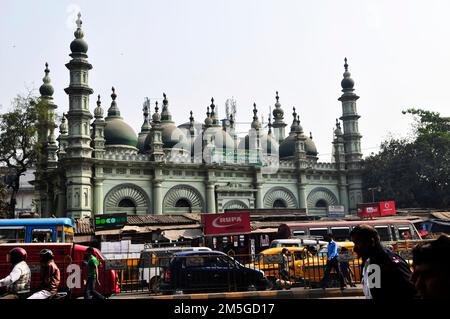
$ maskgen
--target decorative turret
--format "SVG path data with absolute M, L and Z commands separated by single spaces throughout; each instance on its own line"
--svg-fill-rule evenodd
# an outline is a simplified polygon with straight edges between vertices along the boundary
M 150 121 L 149 122 L 150 110 L 150 99 L 146 98 L 143 104 L 143 113 L 144 121 L 141 127 L 141 131 L 138 136 L 138 143 L 137 147 L 140 153 L 144 153 L 145 149 L 145 142 L 150 132 L 151 128 Z
M 207 117 L 205 119 L 205 130 L 211 126 L 212 126 L 213 120 L 211 119 L 211 115 L 209 106 L 207 107 L 207 111 L 206 113 Z
M 276 99 L 275 108 L 273 111 L 274 122 L 272 126 L 273 126 L 275 138 L 276 138 L 278 143 L 280 144 L 285 138 L 285 128 L 287 125 L 284 121 L 284 112 L 279 101 L 279 100 L 278 90 L 276 93 Z
M 61 160 L 65 157 L 66 153 L 65 148 L 66 150 L 67 145 L 68 127 L 67 119 L 65 113 L 63 113 L 63 114 L 59 128 L 59 133 L 60 133 L 57 139 L 58 143 L 58 149 L 57 156 L 58 154 L 58 159 Z
M 92 125 L 92 129 L 93 135 L 92 137 L 93 141 L 93 157 L 100 159 L 104 158 L 105 148 L 105 134 L 104 134 L 106 123 L 103 117 L 104 112 L 101 104 L 100 95 L 98 95 L 97 106 L 94 111 L 95 120 Z
M 189 124 L 189 134 L 192 142 L 196 137 L 195 122 L 193 115 L 193 111 L 191 109 L 190 113 Z
M 108 115 L 105 119 L 106 123 L 104 135 L 105 137 L 105 145 L 107 149 L 122 149 L 130 151 L 137 151 L 138 139 L 135 132 L 132 127 L 125 122 L 121 116 L 120 110 L 116 101 L 117 97 L 116 91 L 114 87 L 112 87 L 112 92 L 111 96 L 112 100 L 110 108 L 108 110 Z
M 156 101 L 155 106 L 155 111 L 153 115 L 153 120 L 152 127 L 150 133 L 151 142 L 150 149 L 151 160 L 155 162 L 163 162 L 164 158 L 163 144 L 162 135 L 163 128 L 161 124 L 161 115 L 159 112 L 158 104 Z
M 45 75 L 43 79 L 43 83 L 39 89 L 41 95 L 39 105 L 42 107 L 38 113 L 39 120 L 38 127 L 38 142 L 42 145 L 44 156 L 40 158 L 41 164 L 43 164 L 48 161 L 47 168 L 55 168 L 57 164 L 56 155 L 57 149 L 54 131 L 57 127 L 55 120 L 55 111 L 58 106 L 54 104 L 53 99 L 54 88 L 51 84 L 51 80 L 49 76 L 49 72 L 48 63 L 45 63 Z
M 216 113 L 215 109 L 214 98 L 211 98 L 211 104 L 210 106 L 211 110 L 211 114 L 212 126 L 216 127 L 219 126 L 220 126 L 218 116 Z
M 161 116 L 161 122 L 172 122 L 172 117 L 168 107 L 169 107 L 169 102 L 165 93 L 163 93 L 163 106 Z
M 253 114 L 254 114 L 252 123 L 251 124 L 251 128 L 257 131 L 259 131 L 261 128 L 261 123 L 260 123 L 258 118 L 257 113 L 258 112 L 256 107 L 256 103 L 254 103 L 253 106 Z

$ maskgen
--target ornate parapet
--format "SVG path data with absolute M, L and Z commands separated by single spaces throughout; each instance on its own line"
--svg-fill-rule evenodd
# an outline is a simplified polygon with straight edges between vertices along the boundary
M 107 150 L 104 156 L 105 161 L 106 160 L 125 161 L 148 161 L 150 160 L 150 156 L 146 154 L 137 154 L 137 152 L 133 150 Z

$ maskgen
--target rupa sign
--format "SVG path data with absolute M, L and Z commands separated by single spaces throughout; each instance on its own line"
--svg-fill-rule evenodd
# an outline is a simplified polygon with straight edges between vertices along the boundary
M 247 233 L 251 232 L 250 221 L 250 217 L 249 212 L 242 212 L 238 213 L 232 213 L 210 214 L 206 214 L 202 215 L 202 222 L 204 230 L 204 235 L 238 234 Z

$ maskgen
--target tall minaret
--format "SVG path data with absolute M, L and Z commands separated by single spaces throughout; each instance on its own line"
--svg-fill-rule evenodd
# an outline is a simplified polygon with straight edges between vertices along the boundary
M 345 160 L 348 173 L 349 210 L 353 213 L 356 212 L 357 206 L 358 203 L 362 202 L 362 193 L 361 164 L 362 157 L 360 140 L 362 136 L 360 135 L 358 125 L 358 120 L 360 117 L 357 113 L 356 101 L 360 98 L 354 92 L 354 81 L 351 77 L 351 74 L 348 70 L 347 58 L 345 58 L 345 70 L 341 84 L 343 94 L 338 100 L 342 102 L 342 109 L 343 115 L 339 118 L 342 120 L 344 130 L 343 135 L 345 156 Z
M 87 60 L 87 54 L 88 46 L 83 37 L 81 15 L 79 12 L 77 22 L 77 28 L 74 34 L 75 38 L 70 45 L 72 59 L 66 65 L 70 72 L 70 86 L 64 90 L 69 96 L 69 110 L 67 114 L 69 130 L 65 161 L 68 163 L 66 171 L 67 177 L 67 212 L 68 216 L 79 217 L 90 217 L 92 212 L 91 161 L 86 159 L 92 158 L 91 136 L 90 131 L 91 126 L 90 122 L 93 117 L 89 109 L 89 97 L 93 92 L 88 83 L 88 73 L 92 66 Z
M 287 125 L 284 121 L 284 112 L 279 101 L 279 99 L 278 90 L 276 93 L 276 99 L 275 108 L 273 111 L 274 122 L 272 125 L 274 132 L 275 137 L 279 145 L 285 138 L 285 128 Z
M 54 89 L 51 84 L 51 80 L 49 76 L 50 71 L 46 62 L 44 73 L 43 84 L 39 87 L 40 97 L 39 102 L 36 106 L 38 109 L 38 143 L 42 150 L 39 155 L 35 175 L 35 181 L 34 185 L 37 199 L 36 203 L 37 207 L 37 212 L 43 217 L 48 217 L 52 209 L 51 194 L 48 194 L 52 186 L 46 182 L 49 181 L 48 174 L 57 167 L 56 153 L 57 149 L 54 133 L 54 129 L 57 127 L 55 121 L 55 111 L 57 107 L 54 103 L 53 98 Z

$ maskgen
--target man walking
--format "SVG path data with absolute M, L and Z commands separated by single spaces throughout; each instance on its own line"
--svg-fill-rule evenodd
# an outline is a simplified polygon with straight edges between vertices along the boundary
M 341 290 L 345 288 L 344 278 L 341 271 L 340 266 L 338 259 L 338 247 L 336 243 L 333 239 L 333 235 L 331 233 L 327 235 L 326 234 L 325 239 L 328 243 L 327 252 L 327 261 L 325 273 L 323 278 L 321 281 L 321 285 L 323 289 L 327 288 L 330 278 L 330 274 L 333 269 L 335 270 L 339 281 Z
M 362 282 L 365 296 L 369 299 L 380 300 L 412 299 L 415 295 L 415 290 L 411 280 L 411 272 L 408 263 L 398 255 L 381 245 L 379 235 L 375 229 L 368 225 L 361 225 L 355 227 L 350 234 L 355 246 L 354 250 L 363 261 Z
M 98 299 L 105 299 L 105 297 L 95 290 L 95 283 L 99 283 L 97 284 L 100 285 L 98 273 L 99 260 L 95 256 L 93 247 L 89 247 L 86 251 L 88 260 L 87 261 L 88 275 L 86 284 L 85 288 L 84 299 L 91 299 L 93 298 Z

